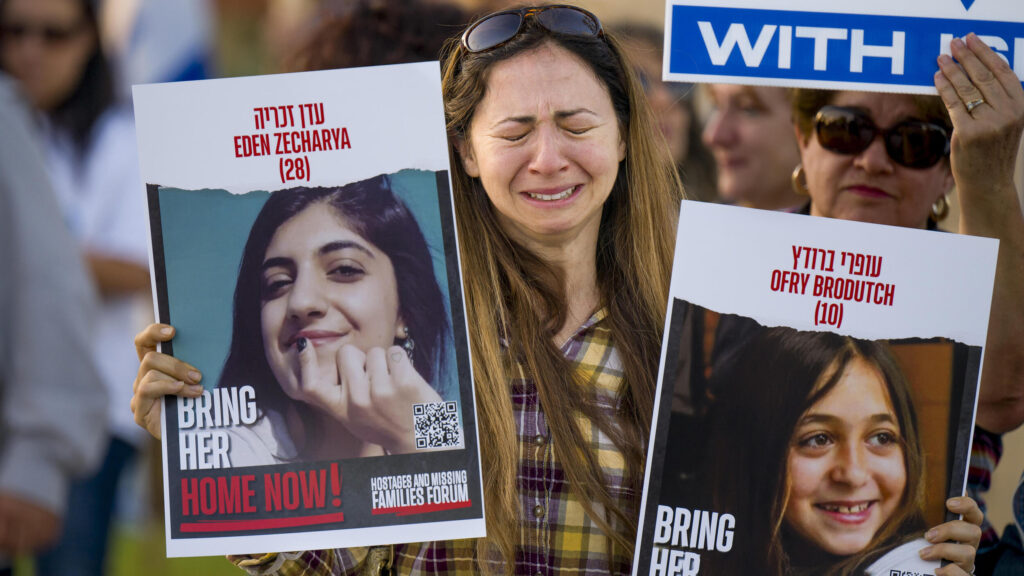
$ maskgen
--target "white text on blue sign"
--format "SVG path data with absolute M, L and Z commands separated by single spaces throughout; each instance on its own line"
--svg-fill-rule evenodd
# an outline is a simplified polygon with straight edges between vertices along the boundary
M 935 93 L 933 76 L 938 69 L 936 59 L 940 53 L 949 53 L 950 40 L 974 32 L 1010 64 L 1019 78 L 1024 79 L 1024 24 L 1020 23 L 772 10 L 673 5 L 670 12 L 671 23 L 668 41 L 668 79 L 689 81 L 753 83 L 830 88 L 854 88 L 902 92 Z

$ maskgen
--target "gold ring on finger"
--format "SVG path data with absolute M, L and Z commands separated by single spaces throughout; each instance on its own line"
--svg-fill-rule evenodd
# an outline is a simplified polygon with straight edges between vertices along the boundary
M 978 98 L 965 103 L 965 106 L 968 113 L 970 113 L 976 108 L 981 105 L 986 103 L 985 98 Z

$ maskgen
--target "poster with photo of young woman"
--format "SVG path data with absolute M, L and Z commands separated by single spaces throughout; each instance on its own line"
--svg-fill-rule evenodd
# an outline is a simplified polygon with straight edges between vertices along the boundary
M 674 273 L 652 435 L 634 575 L 833 574 L 933 574 L 940 563 L 921 558 L 927 529 L 954 518 L 946 509 L 946 499 L 963 495 L 995 262 L 993 240 L 731 207 L 683 202 L 674 268 L 692 273 Z M 701 250 L 685 249 L 701 239 Z
M 165 398 L 162 428 L 167 541 L 169 557 L 376 545 L 431 540 L 440 530 L 454 538 L 483 536 L 483 511 L 472 384 L 437 64 L 432 63 L 135 87 L 140 162 L 149 200 L 154 290 L 158 322 L 173 326 L 173 338 L 160 349 L 195 368 L 182 376 L 184 392 Z

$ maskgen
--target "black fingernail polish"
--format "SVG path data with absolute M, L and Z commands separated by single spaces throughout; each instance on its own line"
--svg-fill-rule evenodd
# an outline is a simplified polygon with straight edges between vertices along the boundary
M 307 346 L 308 342 L 307 339 L 303 338 L 299 338 L 296 343 L 298 351 L 300 352 L 304 351 Z

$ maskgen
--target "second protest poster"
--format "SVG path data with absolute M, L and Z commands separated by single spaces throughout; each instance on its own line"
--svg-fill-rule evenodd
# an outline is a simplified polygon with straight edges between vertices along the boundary
M 431 63 L 135 87 L 134 93 L 142 174 L 149 196 L 154 285 L 159 321 L 175 326 L 175 338 L 163 349 L 202 371 L 202 396 L 167 398 L 163 409 L 164 476 L 168 556 L 251 553 L 374 545 L 483 535 L 483 510 L 471 372 L 448 168 L 448 152 L 440 92 L 440 76 L 437 62 Z
M 924 531 L 949 519 L 944 500 L 963 493 L 998 245 L 995 240 L 684 201 L 681 214 L 644 495 L 634 574 L 657 575 L 828 573 L 846 567 L 858 574 L 932 574 L 939 564 L 920 560 Z

